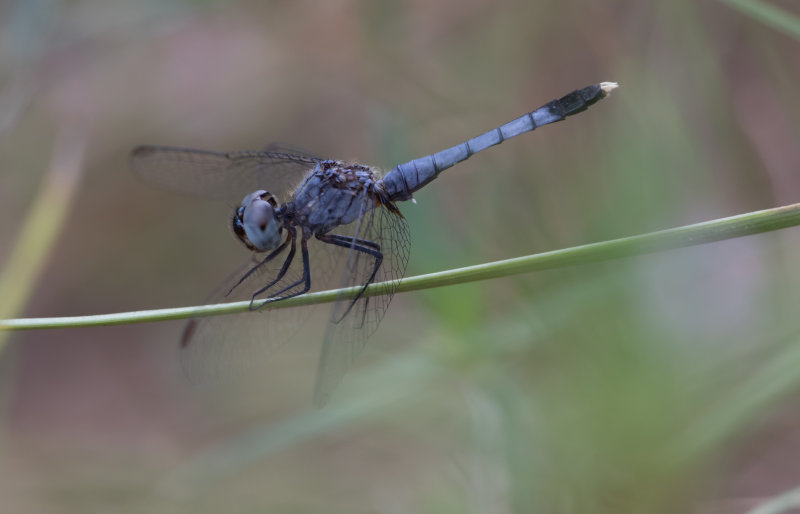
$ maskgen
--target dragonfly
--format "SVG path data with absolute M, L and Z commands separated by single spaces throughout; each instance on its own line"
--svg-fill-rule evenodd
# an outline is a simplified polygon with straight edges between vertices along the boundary
M 606 96 L 619 85 L 613 82 L 601 82 L 572 92 L 504 124 L 454 146 L 395 166 L 384 174 L 375 167 L 339 160 L 325 159 L 275 145 L 252 151 L 219 152 L 166 146 L 138 146 L 131 152 L 131 166 L 145 181 L 183 193 L 219 199 L 242 198 L 229 221 L 236 238 L 252 253 L 251 259 L 212 294 L 207 303 L 215 303 L 224 299 L 250 299 L 250 310 L 280 314 L 265 316 L 241 314 L 236 322 L 216 317 L 195 318 L 187 324 L 180 342 L 181 361 L 191 380 L 201 382 L 224 373 L 229 361 L 256 362 L 255 354 L 268 355 L 271 349 L 284 343 L 307 315 L 308 308 L 269 310 L 270 304 L 335 285 L 343 289 L 357 287 L 358 294 L 341 295 L 334 301 L 322 344 L 314 389 L 314 404 L 324 405 L 382 319 L 406 268 L 410 253 L 409 227 L 396 203 L 413 199 L 413 194 L 436 178 L 441 172 L 503 141 L 579 113 Z M 365 294 L 368 285 L 382 281 L 386 286 L 380 295 Z

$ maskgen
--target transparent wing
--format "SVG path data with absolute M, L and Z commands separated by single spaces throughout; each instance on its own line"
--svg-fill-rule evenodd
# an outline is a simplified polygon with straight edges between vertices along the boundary
M 322 347 L 314 392 L 314 401 L 317 406 L 324 405 L 367 341 L 377 328 L 388 307 L 396 288 L 405 272 L 410 252 L 410 240 L 407 223 L 402 216 L 383 207 L 378 207 L 367 212 L 357 221 L 334 232 L 347 236 L 377 243 L 384 260 L 372 279 L 375 262 L 374 256 L 349 248 L 339 248 L 348 255 L 341 269 L 341 287 L 364 286 L 371 282 L 389 282 L 394 285 L 383 295 L 353 299 L 341 298 L 335 302 Z
M 254 151 L 220 152 L 161 146 L 139 146 L 131 152 L 131 164 L 135 172 L 146 181 L 176 192 L 239 203 L 244 196 L 255 190 L 264 189 L 277 196 L 281 201 L 285 201 L 290 193 L 306 173 L 313 169 L 320 159 L 303 154 L 284 151 L 281 147 L 273 145 L 264 150 Z
M 190 382 L 196 385 L 205 385 L 235 381 L 240 378 L 253 377 L 252 373 L 263 373 L 267 368 L 273 351 L 290 340 L 312 313 L 313 306 L 273 309 L 268 306 L 253 311 L 232 315 L 196 318 L 187 323 L 179 347 L 180 359 L 184 372 Z M 250 300 L 253 294 L 275 278 L 287 255 L 288 249 L 275 259 L 267 264 L 256 267 L 265 255 L 256 256 L 224 281 L 206 300 L 207 304 L 246 300 Z M 331 268 L 331 259 L 337 257 L 321 244 L 309 247 L 312 278 L 312 291 L 330 288 L 330 278 L 323 271 Z M 256 301 L 265 299 L 271 292 L 278 291 L 302 278 L 302 260 L 299 248 L 285 276 L 271 288 L 258 296 Z M 280 296 L 301 290 L 303 286 L 296 286 Z M 236 285 L 249 272 L 248 277 Z

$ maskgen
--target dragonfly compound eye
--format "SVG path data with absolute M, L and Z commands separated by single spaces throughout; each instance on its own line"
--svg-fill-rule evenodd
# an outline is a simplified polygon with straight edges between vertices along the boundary
M 261 191 L 262 194 L 260 196 L 261 199 L 269 203 L 273 208 L 277 208 L 278 206 L 277 201 L 274 196 L 270 193 L 265 191 Z
M 232 219 L 232 227 L 235 234 L 239 239 L 249 247 L 252 247 L 247 240 L 246 242 L 246 236 L 243 225 L 243 217 L 244 207 L 238 207 L 235 212 Z
M 261 197 L 265 196 L 265 191 L 257 191 L 245 197 L 234 221 L 234 230 L 242 242 L 251 249 L 261 252 L 272 250 L 279 246 L 281 237 L 279 224 L 275 215 L 275 211 L 272 204 Z M 237 224 L 240 224 L 243 234 L 237 233 Z

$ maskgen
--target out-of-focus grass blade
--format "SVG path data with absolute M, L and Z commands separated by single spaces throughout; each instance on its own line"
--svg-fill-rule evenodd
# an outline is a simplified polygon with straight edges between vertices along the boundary
M 28 213 L 24 216 L 20 234 L 0 275 L 0 318 L 10 318 L 18 315 L 22 312 L 43 269 L 50 249 L 58 236 L 82 174 L 84 151 L 86 142 L 84 134 L 72 127 L 63 127 L 55 140 L 50 166 L 37 196 Z M 0 353 L 2 353 L 8 333 L 0 330 Z
M 786 347 L 775 355 L 762 366 L 760 370 L 745 380 L 737 390 L 732 391 L 723 400 L 706 410 L 704 416 L 679 439 L 675 451 L 670 453 L 678 460 L 684 459 L 689 460 L 694 456 L 708 451 L 726 440 L 732 434 L 747 424 L 758 418 L 760 413 L 773 406 L 785 396 L 798 390 L 800 383 L 800 345 L 797 340 L 788 341 Z
M 790 512 L 788 509 L 795 507 L 800 507 L 800 486 L 772 498 L 761 504 L 753 509 L 749 510 L 746 514 L 778 514 Z
M 380 382 L 374 375 L 364 378 L 365 383 L 407 384 L 408 388 L 375 388 L 340 402 L 335 409 L 314 409 L 272 424 L 260 425 L 249 431 L 222 442 L 195 455 L 173 471 L 161 484 L 163 491 L 170 495 L 194 495 L 209 484 L 241 471 L 241 469 L 273 454 L 344 427 L 350 427 L 359 422 L 367 422 L 386 415 L 386 409 L 424 394 L 425 390 L 440 374 L 435 365 L 421 354 L 408 351 L 403 355 L 394 357 L 377 368 L 381 375 Z
M 776 30 L 780 31 L 796 39 L 800 40 L 800 18 L 785 10 L 758 0 L 722 0 L 723 2 L 749 16 Z

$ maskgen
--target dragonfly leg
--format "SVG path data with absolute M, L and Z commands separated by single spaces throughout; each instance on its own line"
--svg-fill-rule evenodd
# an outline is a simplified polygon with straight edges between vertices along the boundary
M 237 287 L 253 273 L 263 265 L 271 261 L 284 250 L 291 240 L 292 244 L 292 248 L 290 252 L 290 256 L 293 256 L 294 250 L 294 234 L 290 231 L 282 244 L 245 273 L 238 281 L 225 295 L 226 297 L 230 295 L 236 287 Z M 270 286 L 279 280 L 285 272 L 288 267 L 285 261 L 282 269 L 275 281 L 270 284 Z
M 267 304 L 301 295 L 310 290 L 310 276 L 309 257 L 306 238 L 301 238 L 301 250 L 303 269 L 301 278 L 278 291 L 274 293 L 268 298 L 264 299 L 261 303 L 255 306 L 256 300 L 256 296 L 260 295 L 280 279 L 278 278 L 265 287 L 255 292 L 251 300 L 250 309 L 253 310 L 260 308 Z M 294 256 L 295 243 L 293 234 L 292 241 L 292 250 L 290 251 L 291 257 L 287 257 L 283 267 L 279 275 L 282 276 L 288 268 Z M 303 284 L 303 288 L 299 291 L 288 294 L 284 296 L 278 296 L 300 285 Z
M 372 283 L 382 263 L 383 258 L 383 254 L 380 250 L 380 245 L 372 241 L 358 238 L 345 236 L 334 234 L 317 234 L 316 238 L 323 242 L 350 249 L 365 254 L 372 256 L 375 260 L 371 274 L 360 289 L 358 294 L 352 300 L 343 314 L 335 323 L 340 321 L 348 314 L 355 304 L 362 296 L 368 285 Z
M 333 239 L 337 239 L 337 240 L 345 243 L 348 248 L 354 243 L 374 249 L 380 252 L 380 245 L 373 241 L 349 236 L 345 236 L 336 234 L 327 234 L 322 237 L 327 237 Z M 320 236 L 317 236 L 321 241 Z
M 273 280 L 258 290 L 254 292 L 251 301 L 251 310 L 256 297 L 264 293 L 277 283 L 283 278 L 293 261 L 296 251 L 296 239 L 295 241 L 296 233 L 294 228 L 289 228 L 287 235 L 287 239 L 284 244 L 291 242 L 290 250 L 280 269 Z

